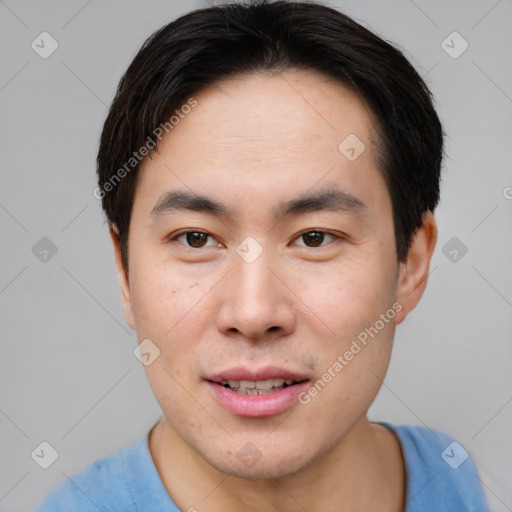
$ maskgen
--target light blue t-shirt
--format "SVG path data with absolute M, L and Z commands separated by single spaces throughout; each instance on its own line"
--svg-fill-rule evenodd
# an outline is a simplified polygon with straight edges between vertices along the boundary
M 42 502 L 33 512 L 128 512 L 180 512 L 165 489 L 149 452 L 148 443 L 149 430 L 136 444 L 95 462 L 88 468 L 65 481 Z M 444 433 L 422 427 L 396 426 L 381 422 L 385 426 L 395 432 L 401 442 L 406 468 L 406 512 L 489 512 L 474 463 L 463 447 Z

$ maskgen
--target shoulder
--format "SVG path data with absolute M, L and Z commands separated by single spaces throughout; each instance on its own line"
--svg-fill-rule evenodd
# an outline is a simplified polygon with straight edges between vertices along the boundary
M 104 512 L 112 512 L 120 510 L 124 512 L 130 512 L 135 509 L 126 481 L 125 466 L 127 458 L 136 456 L 141 450 L 144 439 L 142 439 L 136 444 L 125 448 L 112 455 L 95 461 L 86 469 L 72 476 L 69 476 L 35 508 L 33 512 L 96 512 L 100 510 Z
M 382 423 L 395 432 L 401 443 L 407 474 L 407 512 L 445 511 L 462 510 L 470 512 L 489 512 L 476 467 L 469 453 L 461 444 L 445 433 L 440 431 L 423 427 L 406 425 L 398 426 Z

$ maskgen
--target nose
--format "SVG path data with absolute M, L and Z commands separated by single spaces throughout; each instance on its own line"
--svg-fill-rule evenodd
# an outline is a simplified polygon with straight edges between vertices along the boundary
M 295 328 L 296 318 L 293 299 L 297 300 L 283 277 L 278 270 L 271 265 L 264 251 L 254 262 L 248 263 L 236 255 L 234 267 L 228 274 L 225 281 L 220 286 L 221 301 L 216 320 L 219 331 L 228 336 L 254 340 L 267 340 L 271 338 L 278 338 L 290 334 Z

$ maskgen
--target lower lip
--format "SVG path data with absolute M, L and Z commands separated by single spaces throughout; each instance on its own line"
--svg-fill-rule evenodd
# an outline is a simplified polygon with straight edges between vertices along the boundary
M 306 381 L 290 386 L 274 392 L 261 395 L 245 395 L 236 392 L 219 384 L 208 381 L 206 381 L 219 403 L 230 412 L 236 415 L 248 417 L 260 417 L 276 415 L 285 411 L 296 403 L 298 395 L 310 386 L 310 382 Z

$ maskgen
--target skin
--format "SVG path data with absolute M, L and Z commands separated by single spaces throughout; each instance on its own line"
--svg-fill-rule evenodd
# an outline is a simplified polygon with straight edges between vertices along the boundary
M 160 356 L 144 370 L 163 414 L 149 437 L 150 452 L 167 491 L 181 510 L 220 511 L 335 511 L 375 510 L 394 512 L 404 509 L 405 471 L 400 444 L 389 429 L 369 422 L 366 412 L 378 393 L 388 367 L 396 327 L 417 304 L 426 286 L 430 261 L 437 239 L 436 221 L 430 211 L 416 234 L 406 262 L 397 264 L 390 195 L 378 170 L 372 120 L 363 101 L 346 87 L 313 71 L 288 71 L 280 75 L 250 74 L 218 82 L 195 95 L 197 105 L 142 164 L 136 190 L 129 233 L 129 276 L 122 265 L 118 235 L 111 230 L 126 320 L 141 341 L 148 338 L 161 350 Z M 348 349 L 358 334 L 376 322 L 397 301 L 403 308 L 306 406 L 298 403 L 279 415 L 251 419 L 230 413 L 219 404 L 202 378 L 206 373 L 244 364 L 256 369 L 271 364 L 307 373 L 314 383 Z M 342 187 L 367 205 L 363 216 L 347 212 L 318 211 L 291 216 L 275 222 L 271 209 L 280 202 L 330 186 Z M 230 220 L 200 212 L 180 211 L 151 216 L 152 207 L 172 188 L 203 194 L 236 210 Z M 349 134 L 355 134 L 367 147 L 355 161 L 349 161 L 337 148 Z M 254 262 L 249 264 L 235 252 L 239 243 L 250 235 L 264 250 Z M 211 236 L 196 248 L 184 236 L 170 243 L 168 236 L 182 229 L 198 230 Z M 257 448 L 262 458 L 250 468 L 235 455 L 248 441 Z M 305 231 L 325 230 L 344 239 L 327 236 L 316 245 L 300 235 Z

